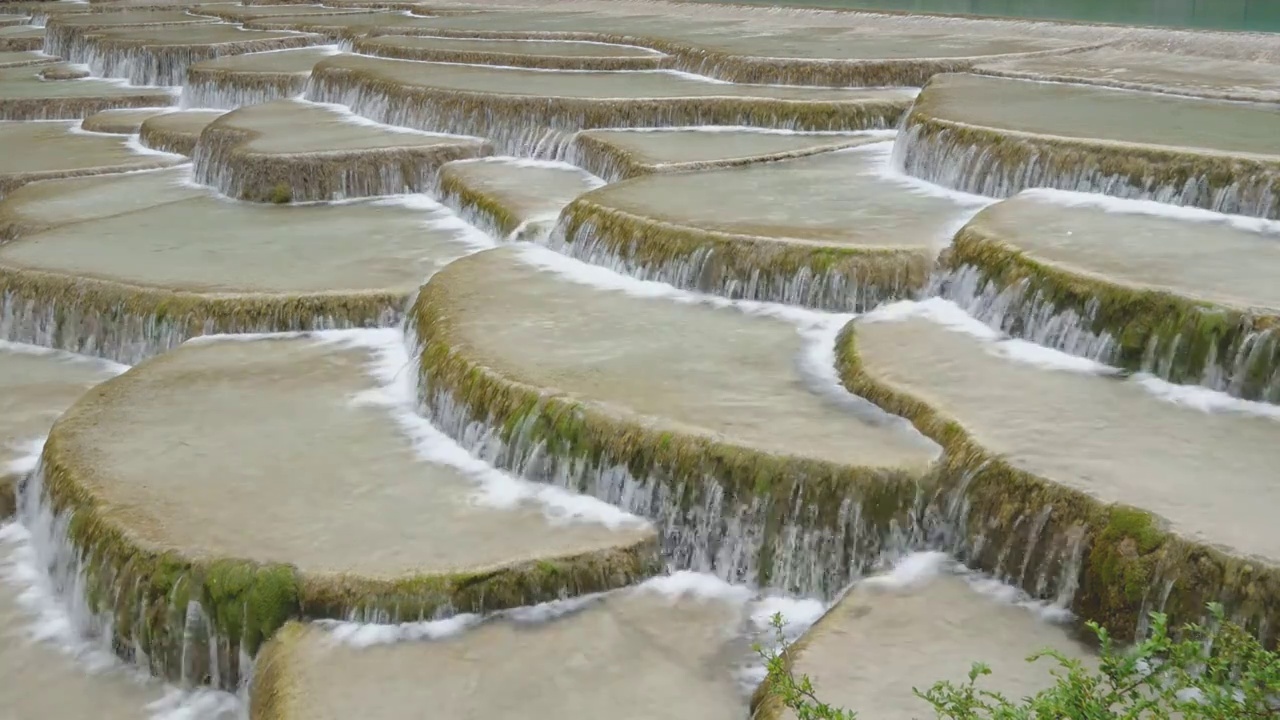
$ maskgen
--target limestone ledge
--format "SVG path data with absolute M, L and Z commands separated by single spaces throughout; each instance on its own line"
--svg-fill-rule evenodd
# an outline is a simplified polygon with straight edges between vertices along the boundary
M 386 36 L 356 37 L 352 42 L 352 50 L 356 53 L 381 57 L 420 61 L 469 64 L 480 64 L 543 69 L 607 71 L 664 69 L 671 66 L 671 58 L 665 55 L 639 56 L 559 56 L 522 54 L 505 52 L 466 51 L 437 48 L 422 48 L 398 47 L 381 42 Z
M 183 107 L 224 109 L 230 110 L 243 106 L 261 104 L 275 100 L 301 95 L 306 88 L 309 74 L 305 72 L 246 72 L 198 63 L 188 66 L 182 92 L 182 103 Z
M 142 39 L 87 33 L 77 38 L 73 57 L 89 66 L 93 73 L 98 76 L 124 79 L 133 84 L 151 86 L 173 86 L 182 85 L 189 67 L 196 63 L 228 55 L 301 48 L 321 43 L 324 39 L 317 35 L 297 34 L 257 37 L 268 33 L 246 33 L 245 39 L 224 42 L 165 45 Z
M 307 99 L 346 105 L 356 113 L 379 122 L 437 132 L 484 137 L 492 141 L 498 153 L 525 156 L 555 157 L 578 130 L 609 127 L 652 127 L 674 125 L 742 125 L 803 130 L 853 130 L 892 128 L 909 104 L 906 100 L 801 101 L 740 97 L 675 97 L 626 99 L 521 96 L 462 91 L 401 83 L 327 60 L 316 65 L 308 84 Z
M 1175 383 L 1205 384 L 1245 399 L 1280 403 L 1280 313 L 1231 307 L 1165 291 L 1130 286 L 1090 274 L 1078 273 L 1038 260 L 1008 244 L 976 220 L 959 231 L 944 263 L 983 296 L 998 295 L 1002 330 L 1023 338 L 1053 318 L 1071 318 L 1093 338 L 1106 337 L 1102 360 L 1125 369 L 1149 372 Z M 1077 334 L 1061 333 L 1050 343 L 1058 349 L 1079 353 Z M 979 308 L 975 308 L 982 319 L 993 320 Z
M 36 28 L 32 28 L 29 32 L 25 30 L 21 33 L 0 36 L 0 52 L 15 52 L 40 51 L 44 46 L 45 40 L 43 32 Z
M 135 94 L 125 95 L 105 94 L 101 96 L 41 97 L 0 97 L 0 120 L 34 121 L 38 120 L 81 119 L 108 109 L 142 108 L 173 105 L 175 98 L 167 89 L 155 88 L 138 88 Z
M 668 67 L 735 83 L 798 85 L 836 87 L 910 87 L 924 85 L 934 74 L 967 71 L 984 62 L 1062 54 L 1097 48 L 1098 44 L 1015 54 L 958 58 L 833 59 L 811 58 L 761 57 L 715 50 L 692 43 L 654 36 L 572 31 L 476 31 L 439 28 L 420 33 L 443 37 L 493 39 L 586 41 L 639 46 L 659 51 L 669 56 Z
M 177 12 L 167 19 L 148 17 L 143 24 L 122 25 L 112 16 L 116 13 L 102 14 L 94 18 L 84 18 L 81 13 L 52 15 L 45 24 L 45 52 L 70 62 L 85 63 L 89 36 L 102 31 L 131 27 L 163 28 L 179 25 L 211 24 L 217 21 L 213 18 L 183 15 Z M 146 9 L 129 7 L 125 12 L 142 12 Z M 171 7 L 162 10 L 175 10 Z
M 156 150 L 191 157 L 200 138 L 199 122 L 188 124 L 183 114 L 165 114 L 144 120 L 139 129 L 139 141 L 145 147 Z M 193 111 L 185 111 L 190 116 Z M 183 119 L 175 122 L 178 117 Z
M 20 478 L 10 474 L 0 474 L 0 522 L 6 521 L 14 515 L 17 509 L 16 490 Z
M 983 127 L 931 116 L 927 103 L 918 103 L 907 117 L 895 145 L 895 156 L 908 174 L 952 189 L 1003 198 L 1033 187 L 1100 192 L 1121 198 L 1146 199 L 1227 213 L 1280 219 L 1280 158 L 1188 150 L 1111 141 L 1070 138 Z
M 91 167 L 4 174 L 0 176 L 0 198 L 28 183 L 51 179 L 80 177 L 163 168 L 172 166 L 180 162 L 180 158 L 168 158 L 156 156 L 152 161 L 143 163 L 132 163 Z M 0 239 L 6 235 L 0 230 Z
M 142 123 L 150 117 L 171 111 L 171 108 L 146 108 L 135 110 L 124 110 L 120 111 L 110 110 L 86 117 L 81 124 L 81 129 L 91 132 L 126 135 L 132 135 L 140 132 Z
M 569 397 L 509 379 L 472 358 L 454 336 L 454 315 L 447 275 L 437 275 L 421 289 L 406 327 L 418 349 L 420 403 L 437 427 L 498 466 L 536 482 L 552 483 L 601 499 L 653 520 L 663 534 L 664 554 L 675 566 L 711 572 L 728 579 L 805 594 L 836 595 L 848 581 L 869 567 L 886 547 L 902 541 L 921 487 L 930 480 L 905 470 L 853 466 L 800 457 L 778 455 L 704 436 L 665 431 L 637 418 L 615 414 Z
M 836 245 L 730 233 L 685 226 L 601 205 L 589 194 L 574 200 L 561 214 L 560 221 L 549 242 L 557 251 L 643 279 L 669 283 L 681 288 L 720 295 L 730 298 L 784 303 L 844 312 L 864 312 L 886 301 L 910 297 L 927 285 L 934 260 L 921 251 Z
M 1229 614 L 1253 629 L 1275 627 L 1280 617 L 1280 569 L 1258 559 L 1237 556 L 1169 532 L 1164 520 L 1138 508 L 1103 503 L 1086 494 L 1016 467 L 980 445 L 957 418 L 950 417 L 904 389 L 882 381 L 863 368 L 857 350 L 855 320 L 845 327 L 837 339 L 837 369 L 846 388 L 891 413 L 907 418 L 919 431 L 944 447 L 936 485 L 924 504 L 921 533 L 936 547 L 946 547 L 969 566 L 991 574 L 1041 599 L 1056 599 L 1082 619 L 1100 622 L 1118 639 L 1127 641 L 1142 633 L 1149 611 L 1167 612 L 1172 627 L 1203 618 L 1208 601 L 1223 602 Z M 1274 645 L 1278 639 L 1273 634 L 1266 640 Z
M 719 169 L 800 158 L 864 144 L 879 140 L 853 137 L 846 142 L 839 142 L 791 151 L 766 153 L 750 156 L 729 158 L 718 160 L 655 164 L 633 152 L 587 131 L 577 134 L 565 147 L 562 159 L 579 166 L 611 183 L 635 177 L 663 172 L 680 172 Z
M 119 283 L 0 265 L 0 338 L 133 364 L 168 350 L 195 336 L 222 333 L 252 333 L 392 326 L 399 322 L 407 296 L 389 292 L 360 292 L 283 295 L 255 294 L 202 294 Z
M 130 382 L 126 375 L 101 385 L 72 407 L 55 425 L 46 444 L 39 469 L 29 479 L 23 493 L 40 492 L 36 502 L 65 528 L 67 541 L 77 560 L 59 580 L 83 589 L 86 608 L 98 618 L 116 653 L 124 660 L 140 664 L 153 675 L 193 685 L 214 685 L 234 692 L 244 670 L 242 658 L 252 659 L 264 642 L 289 619 L 365 619 L 383 622 L 405 622 L 466 612 L 486 612 L 612 589 L 640 581 L 660 571 L 656 542 L 651 536 L 625 547 L 466 572 L 386 578 L 306 573 L 285 563 L 259 563 L 232 557 L 193 557 L 140 540 L 130 524 L 139 521 L 135 510 L 108 505 L 100 494 L 92 463 L 65 440 L 84 419 L 84 409 L 112 393 L 117 384 Z
M 257 151 L 247 147 L 263 133 L 232 126 L 229 122 L 216 121 L 205 129 L 195 150 L 193 178 L 228 196 L 255 202 L 327 201 L 340 198 L 380 196 L 423 191 L 432 186 L 436 173 L 443 164 L 455 160 L 491 155 L 492 147 L 485 141 L 461 138 L 455 143 L 420 146 L 389 147 L 307 153 L 277 153 Z

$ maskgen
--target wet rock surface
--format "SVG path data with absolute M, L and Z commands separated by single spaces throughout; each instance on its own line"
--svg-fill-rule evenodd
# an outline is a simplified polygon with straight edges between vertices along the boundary
M 1196 621 L 1212 599 L 1273 645 L 1280 604 L 1280 544 L 1272 529 L 1280 343 L 1272 267 L 1280 198 L 1280 51 L 1264 37 L 1147 29 L 621 0 L 242 4 L 187 0 L 0 3 L 0 517 L 0 667 L 26 694 L 0 690 L 0 717 L 413 718 L 426 707 L 457 716 L 744 716 L 759 675 L 748 648 L 780 609 L 792 640 L 833 605 L 796 647 L 795 667 L 814 676 L 824 699 L 888 720 L 922 712 L 908 691 L 992 660 L 1014 694 L 1041 688 L 1045 676 L 1018 657 L 1046 643 L 1089 661 L 1066 630 L 1094 619 L 1124 641 L 1143 636 L 1149 610 Z

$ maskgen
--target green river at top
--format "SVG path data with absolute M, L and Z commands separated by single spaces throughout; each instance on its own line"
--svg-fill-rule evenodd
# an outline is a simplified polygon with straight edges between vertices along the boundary
M 970 15 L 1045 20 L 1057 20 L 1200 29 L 1266 32 L 1280 32 L 1280 0 L 780 0 L 700 0 L 707 2 L 723 2 L 740 4 L 875 10 Z

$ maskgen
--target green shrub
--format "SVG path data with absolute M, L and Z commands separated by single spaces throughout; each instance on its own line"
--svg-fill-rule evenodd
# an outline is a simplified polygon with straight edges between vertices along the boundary
M 1131 647 L 1118 647 L 1104 628 L 1094 623 L 1087 624 L 1099 641 L 1100 657 L 1096 671 L 1051 649 L 1029 656 L 1028 663 L 1048 659 L 1056 662 L 1053 685 L 1018 701 L 978 687 L 979 680 L 992 672 L 984 663 L 974 663 L 965 683 L 938 682 L 926 691 L 913 688 L 914 694 L 929 703 L 939 720 L 1208 720 L 1280 719 L 1280 655 L 1268 650 L 1239 625 L 1225 620 L 1221 606 L 1210 604 L 1210 623 L 1186 625 L 1175 641 L 1168 630 L 1166 615 L 1152 612 L 1149 638 Z M 794 677 L 779 614 L 772 618 L 778 641 L 777 649 L 755 648 L 767 663 L 766 691 L 773 694 L 801 720 L 856 720 L 856 712 L 822 703 L 808 676 Z

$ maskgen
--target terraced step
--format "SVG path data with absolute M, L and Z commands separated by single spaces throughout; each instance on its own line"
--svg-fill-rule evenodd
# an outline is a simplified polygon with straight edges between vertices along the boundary
M 901 114 L 911 99 L 912 91 L 839 89 L 733 85 L 711 82 L 663 71 L 603 72 L 551 72 L 529 69 L 426 63 L 343 54 L 317 63 L 306 93 L 309 99 L 346 104 L 359 114 L 381 122 L 429 130 L 481 136 L 492 140 L 501 152 L 514 155 L 551 154 L 575 132 L 590 128 L 705 124 L 752 125 L 811 130 L 854 130 L 889 127 Z
M 663 67 L 670 57 L 655 50 L 636 46 L 575 41 L 424 37 L 404 35 L 383 35 L 374 37 L 357 38 L 353 44 L 354 51 L 361 54 L 412 60 L 571 70 L 651 70 Z
M 36 347 L 0 341 L 0 523 L 15 512 L 15 483 L 29 467 L 26 462 L 28 454 L 39 449 L 39 444 L 56 418 L 89 388 L 121 372 L 125 368 L 100 361 Z M 0 587 L 0 627 L 12 618 L 5 604 L 4 589 Z
M 49 634 L 49 622 L 38 627 L 30 588 L 10 582 L 16 572 L 38 573 L 42 570 L 28 561 L 29 549 L 18 538 L 22 532 L 21 526 L 7 525 L 0 529 L 0 615 L 0 633 L 6 640 L 0 644 L 0 670 L 7 680 L 0 687 L 0 702 L 8 716 L 15 718 L 60 718 L 64 720 L 136 720 L 148 716 L 148 706 L 161 699 L 163 692 L 158 683 L 140 683 L 134 675 L 121 668 L 90 671 L 84 658 L 77 658 L 53 644 L 62 638 L 35 640 L 36 633 Z
M 48 506 L 86 519 L 71 525 L 66 542 L 90 561 L 79 582 L 90 611 L 111 619 L 116 653 L 147 666 L 157 676 L 235 689 L 243 652 L 248 658 L 289 618 L 359 618 L 391 623 L 507 608 L 611 589 L 644 579 L 659 567 L 654 531 L 636 520 L 619 527 L 549 520 L 550 509 L 533 504 L 499 507 L 474 498 L 488 477 L 446 452 L 427 461 L 396 423 L 396 408 L 376 404 L 388 393 L 370 374 L 377 359 L 404 353 L 398 330 L 367 337 L 218 340 L 187 345 L 155 358 L 96 388 L 58 419 L 45 445 L 40 480 L 31 480 Z
M 855 134 L 772 132 L 755 129 L 706 127 L 702 128 L 658 128 L 638 130 L 589 130 L 576 135 L 567 155 L 573 162 L 612 182 L 641 175 L 736 166 L 794 158 L 882 141 L 891 136 L 888 132 Z
M 294 49 L 319 44 L 321 37 L 298 33 L 250 31 L 231 24 L 210 23 L 158 27 L 148 26 L 88 32 L 81 39 L 84 45 L 77 55 L 99 76 L 121 78 L 140 85 L 181 85 L 191 64 L 224 56 L 276 50 Z
M 117 12 L 97 12 L 60 14 L 50 17 L 46 25 L 47 44 L 44 51 L 72 62 L 85 62 L 87 58 L 86 36 L 95 33 L 130 28 L 157 28 L 171 26 L 189 26 L 218 23 L 216 19 L 191 15 L 181 8 L 169 8 L 160 10 L 134 9 Z
M 666 551 L 675 565 L 802 593 L 833 593 L 872 558 L 904 519 L 935 450 L 893 419 L 833 388 L 792 323 L 724 308 L 645 297 L 579 284 L 603 272 L 534 246 L 508 246 L 455 261 L 432 278 L 419 295 L 411 319 L 421 344 L 422 399 L 436 425 L 458 438 L 476 438 L 473 422 L 493 431 L 485 442 L 486 456 L 533 479 L 570 487 L 652 518 L 666 531 Z M 629 282 L 603 271 L 604 282 Z M 636 292 L 662 294 L 660 289 L 641 286 Z
M 165 88 L 133 87 L 97 78 L 53 81 L 42 79 L 41 73 L 51 69 L 65 69 L 71 67 L 60 63 L 52 65 L 23 66 L 0 69 L 0 120 L 29 120 L 79 119 L 106 109 L 119 108 L 153 107 L 173 104 L 176 98 Z
M 229 196 L 254 201 L 309 201 L 422 192 L 432 184 L 438 168 L 448 161 L 490 154 L 490 145 L 481 139 L 416 131 L 372 123 L 350 113 L 345 107 L 319 104 L 298 100 L 282 100 L 235 110 L 209 126 L 202 135 L 194 167 L 195 178 Z
M 190 9 L 193 14 L 215 17 L 226 22 L 242 23 L 246 21 L 283 16 L 294 17 L 310 17 L 318 15 L 339 15 L 362 12 L 357 9 L 343 8 L 300 3 L 261 5 L 246 5 L 234 3 L 210 3 L 198 5 Z
M 660 174 L 628 180 L 581 196 L 566 208 L 551 244 L 561 252 L 635 276 L 739 299 L 764 300 L 844 311 L 863 311 L 890 299 L 912 296 L 926 285 L 937 254 L 957 226 L 984 201 L 917 189 L 889 174 L 888 143 L 759 165 L 690 173 Z
M 993 342 L 995 333 L 941 300 L 922 305 L 889 306 L 849 325 L 837 345 L 837 361 L 847 388 L 906 418 L 944 446 L 947 456 L 934 510 L 955 535 L 955 549 L 970 565 L 994 573 L 1040 597 L 1072 598 L 1071 608 L 1083 618 L 1100 621 L 1116 638 L 1131 638 L 1148 611 L 1167 611 L 1172 627 L 1201 617 L 1206 601 L 1221 601 L 1243 621 L 1271 626 L 1278 620 L 1280 534 L 1271 518 L 1280 493 L 1274 469 L 1280 458 L 1275 417 L 1200 409 L 1203 403 L 1144 380 L 1109 377 L 1090 364 L 1019 341 Z
M 14 67 L 33 65 L 42 65 L 51 64 L 57 62 L 57 58 L 51 57 L 37 51 L 7 51 L 5 52 L 0 52 L 0 69 Z
M 102 215 L 92 222 L 53 226 L 0 247 L 0 286 L 4 291 L 2 313 L 9 321 L 4 338 L 95 355 L 130 364 L 173 347 L 189 337 L 217 332 L 256 332 L 391 325 L 396 322 L 408 298 L 437 265 L 469 252 L 477 234 L 445 209 L 421 196 L 384 201 L 322 205 L 280 206 L 230 202 L 208 189 L 195 186 L 187 193 L 173 185 L 189 181 L 186 167 L 160 173 L 100 178 L 94 187 L 65 186 L 73 196 L 90 196 Z M 179 196 L 171 202 L 149 202 L 131 197 L 134 193 Z M 38 217 L 52 205 L 46 202 L 32 214 Z M 87 208 L 75 211 L 83 217 L 96 212 Z M 14 212 L 6 202 L 0 215 Z M 126 211 L 127 203 L 137 203 L 137 209 Z
M 912 687 L 925 691 L 941 680 L 963 684 L 973 661 L 987 664 L 994 674 L 979 681 L 979 688 L 1003 693 L 1008 698 L 1023 698 L 1051 685 L 1055 660 L 1048 658 L 1028 664 L 1029 657 L 1050 648 L 1090 666 L 1092 654 L 1069 635 L 1067 629 L 1038 616 L 1038 606 L 1020 606 L 1007 596 L 1013 589 L 966 573 L 941 553 L 921 553 L 906 557 L 892 571 L 860 581 L 791 647 L 791 669 L 797 676 L 808 675 L 823 702 L 881 720 L 913 720 L 933 715 L 932 706 L 912 694 Z M 758 720 L 775 720 L 792 715 L 762 687 L 753 700 Z
M 972 75 L 941 75 L 930 80 L 907 119 L 896 150 L 897 161 L 908 173 L 944 186 L 996 197 L 1007 197 L 1031 186 L 1103 193 L 1126 198 L 1148 199 L 1236 214 L 1280 218 L 1280 109 L 1269 105 L 1243 104 L 1081 85 L 1068 85 Z
M 975 72 L 1005 77 L 1090 84 L 1136 90 L 1162 92 L 1227 100 L 1280 102 L 1280 67 L 1267 63 L 1103 47 L 1085 52 L 1014 59 L 981 64 L 976 67 Z
M 160 114 L 144 120 L 139 129 L 140 141 L 144 146 L 161 151 L 184 155 L 189 157 L 193 155 L 196 144 L 205 128 L 226 113 L 220 110 L 184 110 Z
M 36 123 L 0 122 L 0 145 L 7 149 L 0 156 L 0 197 L 27 183 L 47 179 L 111 173 L 173 165 L 180 160 L 176 157 L 138 152 L 124 138 L 77 132 L 74 120 Z
M 733 677 L 734 668 L 749 652 L 745 640 L 733 637 L 744 620 L 741 604 L 715 598 L 685 597 L 676 601 L 645 587 L 616 593 L 558 617 L 555 608 L 531 608 L 513 616 L 494 619 L 453 636 L 366 647 L 334 642 L 334 633 L 316 625 L 289 624 L 263 651 L 252 692 L 250 717 L 254 720 L 300 720 L 313 717 L 342 717 L 355 711 L 371 720 L 407 720 L 429 705 L 448 717 L 473 716 L 507 720 L 524 717 L 559 717 L 576 720 L 605 716 L 622 720 L 638 720 L 664 715 L 722 720 L 744 717 L 747 704 Z M 425 633 L 451 630 L 434 623 L 422 628 Z M 492 688 L 492 692 L 476 693 L 476 687 Z
M 1280 238 L 1280 225 L 1205 212 L 1170 212 L 1167 206 L 1055 191 L 1028 191 L 980 212 L 958 235 L 947 260 L 954 273 L 942 291 L 981 318 L 1018 337 L 1118 366 L 1151 373 L 1176 382 L 1205 385 L 1243 398 L 1280 402 L 1280 294 L 1273 283 L 1280 266 L 1275 250 Z
M 558 11 L 519 9 L 430 19 L 432 34 L 521 39 L 570 39 L 644 45 L 670 54 L 678 68 L 735 82 L 825 86 L 909 86 L 922 84 L 934 73 L 966 69 L 993 56 L 1064 51 L 1081 45 L 1076 42 L 1038 38 L 995 37 L 955 32 L 909 32 L 899 28 L 854 28 L 792 22 L 788 28 L 785 18 L 704 18 L 677 11 L 650 14 Z
M 116 175 L 52 180 L 24 185 L 6 196 L 0 204 L 0 243 L 37 233 L 58 226 L 89 222 L 181 200 L 203 197 L 208 192 L 189 182 L 189 175 L 183 168 L 124 173 Z
M 144 120 L 166 113 L 175 111 L 176 107 L 155 107 L 153 108 L 130 108 L 105 110 L 86 117 L 81 124 L 82 129 L 91 132 L 128 135 L 139 134 Z
M 602 185 L 600 179 L 573 165 L 560 162 L 497 157 L 451 162 L 441 168 L 439 176 L 439 194 L 443 202 L 456 210 L 471 222 L 495 237 L 516 240 L 546 239 L 553 228 L 561 210 L 575 198 Z
M 320 34 L 332 40 L 347 40 L 371 34 L 415 34 L 428 33 L 433 26 L 434 19 L 398 12 L 364 12 L 360 13 L 298 16 L 281 16 L 256 18 L 245 22 L 244 27 L 261 30 L 282 30 Z
M 320 61 L 337 53 L 337 46 L 318 46 L 308 48 L 228 56 L 193 64 L 188 69 L 182 92 L 182 104 L 187 107 L 234 109 L 242 106 L 258 104 L 302 94 L 313 67 Z
M 31 52 L 40 50 L 44 47 L 45 28 L 23 25 L 16 25 L 17 26 L 0 27 L 0 51 L 7 52 Z

